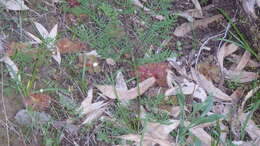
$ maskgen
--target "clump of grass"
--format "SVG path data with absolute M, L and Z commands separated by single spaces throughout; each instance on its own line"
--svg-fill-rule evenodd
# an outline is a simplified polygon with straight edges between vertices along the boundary
M 224 41 L 233 43 L 239 46 L 249 52 L 254 56 L 255 56 L 258 61 L 260 60 L 260 58 L 251 46 L 249 42 L 246 39 L 246 38 L 243 33 L 241 33 L 237 26 L 232 20 L 232 18 L 230 18 L 230 17 L 224 10 L 220 9 L 219 10 L 224 16 L 231 25 L 235 32 L 235 34 L 231 33 L 231 35 L 239 42 L 237 42 L 230 40 L 225 39 L 221 39 L 219 40 L 224 40 Z

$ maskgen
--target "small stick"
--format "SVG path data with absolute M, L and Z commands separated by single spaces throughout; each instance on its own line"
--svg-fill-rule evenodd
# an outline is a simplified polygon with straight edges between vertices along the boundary
M 7 137 L 7 146 L 10 146 L 10 140 L 9 129 L 8 120 L 5 104 L 3 92 L 3 88 L 4 84 L 3 82 L 4 80 L 4 76 L 3 78 L 4 74 L 3 69 L 2 69 L 1 82 L 2 83 L 1 88 L 1 96 L 2 100 L 3 110 L 5 118 L 6 131 Z M 3 67 L 3 66 L 1 63 L 1 68 L 4 68 Z

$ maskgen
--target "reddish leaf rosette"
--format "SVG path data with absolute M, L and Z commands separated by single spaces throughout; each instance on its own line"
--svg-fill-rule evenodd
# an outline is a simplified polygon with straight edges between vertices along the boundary
M 28 97 L 25 101 L 26 106 L 30 106 L 34 109 L 41 110 L 43 110 L 49 107 L 51 102 L 51 97 L 49 95 L 41 93 L 33 93 L 35 94 L 30 94 L 29 99 Z
M 76 0 L 66 0 L 71 7 L 75 7 L 81 5 L 79 4 L 81 3 Z
M 70 39 L 66 38 L 61 38 L 63 39 L 58 40 L 56 44 L 59 49 L 60 53 L 62 54 L 69 53 L 73 53 L 82 51 L 90 49 L 88 47 L 85 43 L 77 41 L 71 41 Z
M 152 77 L 156 78 L 156 82 L 159 86 L 163 87 L 167 87 L 167 83 L 166 79 L 167 73 L 167 69 L 169 69 L 169 68 L 168 64 L 164 62 L 159 62 L 161 63 L 151 63 L 140 66 L 137 67 L 136 75 L 142 80 L 140 81 L 142 81 L 150 77 Z

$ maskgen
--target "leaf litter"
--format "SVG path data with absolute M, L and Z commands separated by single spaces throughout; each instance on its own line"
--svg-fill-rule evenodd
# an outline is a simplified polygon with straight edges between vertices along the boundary
M 233 104 L 234 96 L 235 91 L 231 96 L 222 86 L 216 86 L 219 82 L 219 70 L 223 72 L 225 79 L 236 81 L 240 83 L 246 83 L 255 80 L 260 76 L 257 73 L 246 71 L 248 66 L 257 67 L 258 63 L 253 60 L 249 52 L 245 51 L 242 56 L 234 54 L 240 48 L 233 44 L 224 43 L 217 53 L 217 61 L 220 69 L 213 63 L 204 62 L 197 64 L 197 70 L 190 66 L 181 67 L 175 64 L 170 68 L 168 64 L 164 62 L 154 63 L 149 63 L 144 65 L 138 66 L 135 73 L 141 80 L 135 87 L 128 89 L 129 83 L 125 81 L 122 71 L 117 73 L 115 85 L 105 85 L 95 84 L 94 86 L 100 91 L 98 100 L 93 98 L 93 87 L 88 88 L 87 98 L 84 98 L 77 110 L 80 114 L 83 121 L 80 125 L 89 124 L 98 119 L 104 114 L 114 99 L 119 99 L 123 104 L 127 101 L 133 100 L 145 93 L 155 86 L 165 89 L 164 96 L 175 96 L 181 92 L 185 95 L 191 96 L 201 100 L 197 103 L 205 103 L 210 96 L 214 96 L 214 107 L 219 104 L 224 110 L 208 110 L 206 117 L 213 113 L 226 114 L 227 104 Z M 58 27 L 57 23 L 49 32 L 41 23 L 33 22 L 38 31 L 41 36 L 40 38 L 28 32 L 25 33 L 34 40 L 31 44 L 38 44 L 44 42 L 42 39 L 46 39 L 50 38 L 55 41 L 50 41 L 47 45 L 47 49 L 51 49 L 55 51 L 52 56 L 57 63 L 61 65 L 61 54 L 75 53 L 79 53 L 79 65 L 82 67 L 86 65 L 89 69 L 88 73 L 92 74 L 99 73 L 101 69 L 99 65 L 101 59 L 95 50 L 88 53 L 84 52 L 92 50 L 85 43 L 78 41 L 73 41 L 65 37 L 56 41 Z M 169 136 L 170 132 L 179 130 L 180 121 L 179 117 L 181 113 L 182 107 L 178 106 L 172 106 L 172 110 L 170 124 L 165 124 L 148 121 L 143 134 L 128 134 L 115 137 L 136 142 L 137 145 L 141 143 L 144 145 L 153 145 L 157 144 L 164 145 L 176 145 L 174 139 Z M 198 0 L 190 1 L 195 5 L 195 9 L 191 9 L 178 13 L 189 21 L 176 28 L 173 34 L 178 37 L 186 37 L 188 33 L 198 28 L 205 28 L 209 24 L 222 19 L 222 15 L 216 15 L 208 18 L 204 18 L 201 6 Z M 205 145 L 211 145 L 214 138 L 203 128 L 210 127 L 206 124 L 200 124 L 189 129 L 187 129 Z M 51 97 L 46 94 L 31 94 L 29 100 L 26 101 L 26 104 L 35 106 L 40 109 L 47 109 L 50 105 Z M 249 113 L 244 113 L 243 108 L 247 100 L 254 95 L 259 88 L 249 91 L 243 100 L 239 110 L 238 118 L 241 125 L 247 121 Z M 10 52 L 0 60 L 10 66 L 9 73 L 13 79 L 20 75 L 17 67 L 10 57 L 14 54 Z M 248 143 L 253 143 L 259 136 L 259 129 L 249 116 L 248 124 L 245 128 L 252 140 Z M 144 5 L 147 1 L 139 1 L 133 0 L 132 3 L 141 8 L 157 20 L 165 20 L 165 16 L 158 15 Z M 72 133 L 76 133 L 79 127 L 66 121 L 55 121 L 53 127 L 66 127 Z M 29 118 L 21 119 L 18 117 L 29 117 L 25 111 L 19 111 L 15 119 L 20 123 L 27 125 L 33 120 Z M 30 9 L 21 1 L 17 1 L 22 5 L 18 7 L 15 3 L 10 6 L 3 5 L 8 9 L 17 11 Z M 37 115 L 42 115 L 37 120 L 45 122 L 51 120 L 50 115 L 44 112 L 37 112 Z M 249 9 L 249 13 L 254 17 L 254 5 L 259 5 L 259 1 L 246 1 L 252 3 L 245 9 Z M 11 48 L 16 51 L 21 51 L 28 44 L 12 44 Z M 225 60 L 230 58 L 235 60 L 233 63 L 234 68 L 227 68 L 224 64 Z M 76 7 L 82 4 L 78 1 L 74 0 L 69 0 L 68 2 L 71 7 Z M 112 58 L 106 58 L 107 65 L 113 66 L 117 65 Z M 220 123 L 223 129 L 228 129 L 223 123 L 221 118 Z M 187 126 L 193 121 L 184 121 L 184 125 Z M 231 143 L 245 143 L 244 141 L 234 141 Z M 220 137 L 225 143 L 226 136 Z M 189 107 L 185 108 L 186 113 L 190 111 Z M 172 72 L 179 72 L 178 76 Z M 192 140 L 192 135 L 187 138 Z M 198 21 L 193 18 L 200 18 Z
M 223 44 L 223 45 L 220 49 L 217 55 L 219 64 L 221 69 L 225 75 L 225 78 L 228 79 L 238 82 L 243 83 L 250 82 L 257 79 L 259 77 L 257 73 L 244 71 L 243 69 L 245 68 L 249 61 L 251 56 L 249 52 L 245 51 L 242 57 L 234 70 L 229 69 L 229 70 L 224 67 L 223 64 L 225 58 L 235 52 L 238 48 L 239 47 L 233 44 L 226 45 L 228 44 Z

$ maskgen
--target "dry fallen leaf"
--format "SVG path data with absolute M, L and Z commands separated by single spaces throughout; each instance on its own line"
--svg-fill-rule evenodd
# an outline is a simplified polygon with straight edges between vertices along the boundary
M 250 82 L 257 79 L 260 76 L 257 73 L 244 71 L 238 71 L 226 70 L 225 68 L 224 72 L 226 80 L 227 79 L 229 79 L 239 83 L 243 83 Z
M 176 95 L 181 91 L 184 95 L 192 95 L 197 98 L 201 100 L 201 101 L 205 101 L 207 97 L 207 95 L 204 89 L 200 87 L 192 82 L 190 82 L 186 80 L 182 85 L 181 83 L 180 87 L 177 86 L 169 89 L 165 91 L 165 96 L 169 96 Z
M 195 22 L 184 23 L 180 26 L 177 27 L 174 32 L 174 35 L 178 37 L 182 37 L 184 36 L 191 31 L 199 27 L 207 27 L 207 25 L 216 21 L 217 21 L 224 17 L 221 15 L 216 15 L 211 17 L 210 17 L 199 20 L 193 21 Z
M 115 88 L 121 90 L 126 90 L 127 92 L 128 88 L 122 72 L 118 72 L 117 76 L 116 77 L 116 83 Z
M 21 77 L 19 73 L 17 72 L 19 72 L 18 68 L 14 62 L 13 62 L 9 56 L 5 56 L 1 58 L 0 61 L 0 62 L 4 62 L 8 70 L 9 74 L 10 75 L 12 79 L 19 81 L 21 81 Z
M 209 146 L 210 146 L 213 138 L 202 128 L 200 127 L 193 127 L 195 128 L 190 128 L 189 131 L 204 143 Z
M 170 120 L 171 124 L 167 125 L 165 125 L 158 123 L 150 123 L 152 122 L 147 123 L 147 125 L 146 130 L 142 138 L 142 135 L 132 134 L 125 135 L 119 136 L 117 137 L 119 138 L 127 140 L 134 141 L 138 144 L 142 141 L 142 144 L 145 146 L 149 146 L 157 144 L 159 144 L 163 146 L 171 146 L 176 144 L 174 142 L 170 140 L 169 135 L 170 132 L 178 127 L 179 123 L 179 121 L 177 120 Z
M 152 146 L 150 145 L 155 143 L 156 145 L 157 143 L 163 146 L 170 146 L 175 145 L 175 144 L 167 142 L 168 141 L 158 139 L 156 138 L 150 137 L 146 135 L 141 136 L 143 135 L 129 134 L 127 135 L 116 136 L 118 137 L 116 138 L 120 138 L 126 140 L 133 141 L 137 144 L 140 144 L 142 140 L 142 145 L 145 146 Z
M 248 68 L 249 67 L 255 68 L 260 67 L 260 63 L 259 62 L 255 62 L 254 60 L 249 59 L 249 60 L 247 64 Z M 242 57 L 234 54 L 232 54 L 231 57 L 227 58 L 229 61 L 236 63 L 240 61 Z
M 213 138 L 202 128 L 210 126 L 214 123 L 206 123 L 190 128 L 189 130 L 190 132 L 204 143 L 205 145 L 210 146 L 212 143 Z M 188 121 L 184 121 L 184 125 L 187 126 L 191 123 Z
M 25 100 L 25 105 L 28 106 L 32 107 L 34 109 L 39 110 L 43 110 L 47 108 L 49 108 L 51 101 L 51 97 L 49 95 L 41 93 L 37 93 L 33 94 L 29 94 L 31 95 Z
M 177 128 L 179 124 L 179 121 L 177 120 L 170 120 L 169 122 L 172 124 L 165 125 L 158 123 L 153 123 L 151 122 L 147 123 L 146 134 L 148 134 L 152 137 L 157 138 L 164 140 L 170 139 L 169 138 L 169 134 L 172 130 Z
M 257 19 L 257 16 L 255 12 L 255 7 L 256 1 L 260 1 L 258 0 L 242 0 L 242 5 L 246 13 L 256 19 Z M 256 3 L 259 4 L 259 2 Z
M 217 55 L 218 59 L 218 63 L 219 63 L 221 69 L 225 75 L 225 78 L 233 80 L 237 82 L 243 83 L 252 81 L 258 78 L 258 74 L 256 73 L 251 72 L 243 71 L 242 70 L 248 63 L 250 59 L 250 53 L 246 51 L 240 60 L 238 64 L 235 69 L 236 70 L 229 70 L 225 69 L 223 65 L 224 59 L 227 56 L 231 54 L 237 50 L 238 48 L 239 47 L 233 44 L 226 45 L 228 44 L 223 44 L 223 45 L 220 49 Z
M 223 44 L 223 47 L 225 47 L 220 49 L 224 49 L 224 53 L 225 51 L 224 56 L 225 57 L 235 52 L 239 47 L 236 45 L 232 43 L 230 44 L 225 44 L 227 43 Z
M 151 63 L 140 66 L 137 67 L 136 75 L 139 77 L 140 77 L 141 81 L 142 81 L 150 77 L 154 77 L 156 80 L 156 82 L 159 86 L 164 87 L 168 86 L 167 81 L 167 71 L 169 68 L 168 64 L 164 62 L 160 62 L 162 63 Z
M 171 108 L 170 113 L 174 118 L 177 118 L 179 115 L 181 111 L 181 107 L 179 106 L 175 106 Z M 184 107 L 185 109 L 187 108 L 185 107 Z
M 219 89 L 215 87 L 213 83 L 211 81 L 207 80 L 205 76 L 197 72 L 192 68 L 191 67 L 192 78 L 204 89 L 209 93 L 207 94 L 214 96 L 214 97 L 225 101 L 229 101 L 231 100 L 230 96 L 229 96 L 223 92 Z
M 115 99 L 117 98 L 122 101 L 125 101 L 133 99 L 141 95 L 152 86 L 153 86 L 156 80 L 154 77 L 151 77 L 147 79 L 138 84 L 138 86 L 134 88 L 128 90 L 120 89 L 116 89 L 114 86 L 110 85 L 96 85 L 97 88 L 106 96 L 111 99 Z
M 242 112 L 245 106 L 246 101 L 254 95 L 260 88 L 260 86 L 258 86 L 249 91 L 243 100 L 241 106 L 239 110 L 241 111 L 239 112 Z
M 255 124 L 253 120 L 252 121 L 249 116 L 248 122 L 247 120 L 248 114 L 251 114 L 249 113 L 245 113 L 243 112 L 244 108 L 245 105 L 247 100 L 253 96 L 260 88 L 260 86 L 258 86 L 253 89 L 249 91 L 243 100 L 242 104 L 241 105 L 238 110 L 238 117 L 241 124 L 241 125 L 245 124 L 246 120 L 247 121 L 247 127 L 246 125 L 245 129 L 253 140 L 255 140 L 259 139 L 260 135 L 260 130 L 256 124 Z
M 221 71 L 225 70 L 224 69 L 223 62 L 224 62 L 224 58 L 229 55 L 236 51 L 238 49 L 238 45 L 237 47 L 236 45 L 232 43 L 230 44 L 224 43 L 220 49 L 219 50 L 217 54 L 218 61 Z
M 245 129 L 253 140 L 257 140 L 260 136 L 260 128 L 258 128 L 258 127 L 254 122 L 253 120 L 249 119 L 248 122 L 247 119 L 247 115 L 249 114 L 245 113 L 241 112 L 243 113 L 239 113 L 239 119 L 241 123 L 241 125 L 242 123 L 243 125 L 247 120 L 247 125 L 245 128 Z
M 11 10 L 16 11 L 28 10 L 29 8 L 25 5 L 23 0 L 0 0 L 0 3 L 6 7 L 6 9 L 7 9 Z
M 59 40 L 58 40 L 56 44 L 57 48 L 58 47 L 61 54 L 68 53 L 72 53 L 84 51 L 89 50 L 89 49 L 85 43 L 77 41 L 71 41 L 71 40 L 67 38 L 63 38 Z
M 88 124 L 97 118 L 101 116 L 104 111 L 105 111 L 107 103 L 105 103 L 102 101 L 97 102 L 93 103 L 92 104 L 93 96 L 93 88 L 90 88 L 88 92 L 88 96 L 83 100 L 79 108 L 78 107 L 78 111 L 82 114 L 80 115 L 86 115 L 86 117 L 83 123 L 81 124 Z
M 245 51 L 240 61 L 235 69 L 235 71 L 240 71 L 244 69 L 250 59 L 251 54 L 249 53 L 251 52 Z
M 203 17 L 202 9 L 198 0 L 192 0 L 193 4 L 194 4 L 196 9 L 199 11 L 201 17 L 202 15 Z
M 202 74 L 209 80 L 213 81 L 217 83 L 220 81 L 220 71 L 218 66 L 214 64 L 210 64 L 209 62 L 205 61 L 206 62 L 202 62 L 198 64 L 198 71 Z
M 195 20 L 192 18 L 203 18 L 202 14 L 201 16 L 202 13 L 197 9 L 191 9 L 181 12 L 179 12 L 176 14 L 182 17 L 185 18 L 190 22 L 193 22 Z

